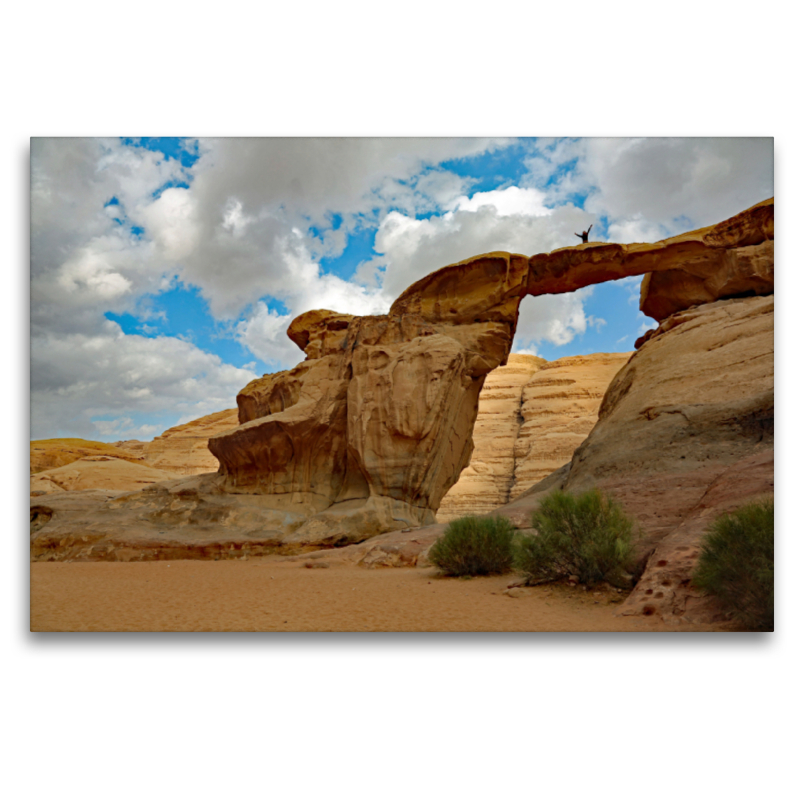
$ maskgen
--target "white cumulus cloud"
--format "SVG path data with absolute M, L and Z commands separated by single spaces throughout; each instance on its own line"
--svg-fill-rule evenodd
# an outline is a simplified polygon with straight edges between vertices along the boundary
M 134 425 L 123 421 L 130 418 L 132 413 L 151 414 L 161 413 L 188 414 L 193 418 L 234 406 L 236 393 L 248 382 L 257 376 L 254 372 L 223 363 L 220 358 L 175 337 L 150 338 L 123 334 L 116 323 L 106 322 L 103 331 L 91 337 L 81 333 L 36 336 L 32 342 L 31 385 L 31 438 L 46 438 L 71 432 L 89 438 L 130 438 L 122 433 Z M 108 420 L 95 420 L 98 416 L 123 420 L 110 429 Z

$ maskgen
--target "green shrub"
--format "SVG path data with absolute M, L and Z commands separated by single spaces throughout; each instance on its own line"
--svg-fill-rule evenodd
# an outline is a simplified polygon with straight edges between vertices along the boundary
M 592 585 L 606 580 L 613 585 L 627 587 L 631 584 L 630 572 L 636 569 L 633 554 L 633 524 L 616 501 L 595 489 L 575 496 L 558 490 L 545 497 L 532 516 L 532 525 L 539 535 L 521 537 L 517 547 L 515 564 L 527 577 L 528 583 L 541 583 L 576 575 L 580 583 Z
M 512 542 L 515 529 L 506 517 L 489 517 L 467 516 L 450 523 L 442 536 L 436 540 L 429 552 L 429 560 L 445 574 L 453 576 L 501 574 L 510 570 L 513 562 Z
M 751 630 L 772 631 L 774 627 L 774 500 L 752 502 L 731 513 L 720 516 L 711 524 L 701 546 L 701 552 L 693 576 L 694 584 L 718 598 L 722 606 L 738 623 Z

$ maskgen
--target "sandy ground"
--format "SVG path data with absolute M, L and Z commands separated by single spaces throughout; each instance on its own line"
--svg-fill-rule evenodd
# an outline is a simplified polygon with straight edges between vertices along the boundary
M 289 562 L 272 557 L 247 561 L 185 561 L 130 563 L 31 563 L 31 631 L 710 631 L 715 627 L 696 625 L 667 626 L 653 619 L 615 617 L 612 612 L 623 596 L 609 590 L 597 593 L 564 586 L 536 587 L 514 591 L 518 598 L 503 594 L 514 576 L 462 579 L 437 577 L 435 569 L 368 569 L 348 564 L 331 563 L 328 568 L 307 568 L 304 561 Z

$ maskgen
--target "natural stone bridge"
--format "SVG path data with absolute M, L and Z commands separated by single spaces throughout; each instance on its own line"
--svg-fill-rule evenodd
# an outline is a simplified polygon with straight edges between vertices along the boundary
M 224 492 L 269 495 L 271 507 L 307 518 L 288 538 L 297 543 L 337 544 L 393 529 L 432 523 L 441 500 L 470 460 L 479 395 L 487 373 L 506 362 L 516 329 L 520 302 L 524 296 L 570 292 L 587 285 L 643 274 L 640 309 L 658 321 L 690 306 L 729 297 L 773 293 L 774 200 L 767 200 L 721 223 L 652 244 L 588 243 L 530 257 L 504 252 L 488 253 L 438 270 L 412 285 L 395 301 L 387 315 L 356 317 L 317 309 L 294 319 L 287 334 L 307 355 L 298 367 L 253 381 L 238 396 L 240 427 L 212 438 L 208 446 L 220 462 L 220 487 Z
M 773 200 L 765 201 L 722 223 L 653 244 L 584 244 L 530 257 L 502 252 L 489 253 L 440 269 L 412 285 L 395 302 L 387 315 L 358 317 L 317 309 L 293 320 L 288 335 L 307 355 L 298 367 L 253 381 L 238 394 L 239 427 L 211 438 L 208 446 L 220 462 L 219 472 L 185 478 L 121 496 L 92 492 L 66 492 L 31 501 L 33 559 L 88 559 L 211 558 L 333 546 L 364 540 L 382 532 L 433 523 L 439 504 L 470 459 L 479 395 L 487 374 L 508 360 L 522 298 L 528 295 L 568 292 L 590 284 L 643 274 L 640 309 L 659 321 L 691 306 L 724 298 L 773 293 Z M 673 316 L 660 327 L 678 324 Z

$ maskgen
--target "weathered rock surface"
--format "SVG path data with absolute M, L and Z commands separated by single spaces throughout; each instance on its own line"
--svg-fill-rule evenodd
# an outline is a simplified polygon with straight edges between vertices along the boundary
M 142 460 L 138 454 L 110 444 L 88 440 L 72 438 L 61 439 L 35 440 L 30 442 L 30 474 L 34 474 L 66 465 L 82 458 L 100 455 L 126 460 L 132 462 L 138 462 Z
M 144 464 L 132 462 L 104 455 L 81 458 L 66 465 L 38 473 L 30 477 L 30 494 L 77 491 L 95 489 L 111 491 L 133 491 L 155 483 L 175 479 L 178 475 L 163 470 L 155 469 Z
M 577 493 L 596 486 L 614 495 L 637 521 L 643 534 L 638 544 L 640 557 L 648 559 L 644 575 L 619 612 L 625 614 L 658 614 L 669 621 L 708 619 L 713 603 L 703 598 L 689 584 L 704 528 L 716 515 L 773 492 L 774 387 L 773 297 L 721 300 L 665 319 L 659 334 L 650 338 L 613 379 L 602 402 L 597 425 L 576 452 L 571 463 L 496 512 L 509 517 L 518 527 L 525 527 L 543 492 L 558 488 Z
M 570 460 L 575 450 L 584 440 L 596 423 L 601 402 L 610 382 L 631 357 L 631 353 L 599 353 L 594 355 L 568 357 L 545 364 L 532 378 L 523 390 L 521 413 L 523 421 L 514 447 L 515 473 L 509 500 L 513 499 Z
M 331 550 L 320 551 L 311 554 L 311 558 L 323 556 L 332 563 L 341 562 L 353 563 L 366 568 L 401 567 L 422 567 L 431 566 L 427 554 L 431 546 L 446 528 L 446 524 L 438 524 L 424 527 L 391 532 L 372 537 L 364 542 Z M 299 560 L 305 556 L 291 556 L 292 560 Z
M 179 475 L 193 475 L 216 471 L 219 465 L 217 460 L 208 450 L 208 440 L 212 436 L 238 426 L 238 409 L 227 409 L 197 419 L 187 423 L 170 428 L 151 442 L 141 442 L 134 440 L 118 442 L 114 446 L 135 455 L 139 455 L 148 466 Z
M 232 495 L 221 491 L 217 476 L 212 474 L 179 479 L 153 485 L 144 490 L 131 493 L 115 493 L 96 490 L 65 492 L 31 499 L 31 557 L 35 560 L 79 560 L 141 561 L 150 560 L 244 558 L 278 552 L 302 552 L 302 547 L 287 548 L 283 542 L 286 532 L 297 528 L 303 522 L 303 517 L 270 509 L 268 498 L 258 495 Z
M 640 476 L 665 470 L 685 472 L 718 460 L 730 463 L 751 452 L 753 445 L 770 439 L 773 429 L 774 385 L 774 300 L 773 296 L 719 301 L 682 312 L 660 327 L 665 331 L 649 339 L 612 381 L 600 407 L 598 424 L 574 457 L 568 484 L 577 490 L 593 482 L 636 471 Z
M 657 614 L 669 621 L 720 621 L 724 618 L 713 598 L 707 597 L 690 583 L 690 576 L 699 556 L 699 544 L 711 522 L 722 513 L 735 510 L 746 502 L 774 495 L 774 450 L 770 447 L 766 447 L 738 460 L 714 476 L 709 473 L 705 492 L 682 518 L 680 524 L 659 541 L 649 558 L 647 568 L 630 596 L 619 611 L 624 615 L 647 615 Z M 669 493 L 665 492 L 659 500 L 666 505 L 670 503 Z
M 768 240 L 756 245 L 724 250 L 716 263 L 704 269 L 675 269 L 651 273 L 644 276 L 641 289 L 640 309 L 647 315 L 660 320 L 695 305 L 712 302 L 718 299 L 752 295 L 768 295 L 774 292 L 774 241 Z
M 718 301 L 673 316 L 669 329 L 646 342 L 611 384 L 601 407 L 599 423 L 574 457 L 566 487 L 574 492 L 595 484 L 616 494 L 645 530 L 642 548 L 650 550 L 703 509 L 706 517 L 716 509 L 707 506 L 712 486 L 719 487 L 712 496 L 722 496 L 721 484 L 731 483 L 735 464 L 772 457 L 774 430 L 774 300 L 772 296 Z M 647 606 L 667 619 L 681 617 L 686 593 L 646 601 L 638 587 L 621 610 L 626 614 Z M 767 490 L 762 478 L 742 485 L 736 497 L 739 505 Z M 662 567 L 650 558 L 648 580 L 657 580 Z M 687 567 L 681 580 L 689 578 Z
M 445 497 L 437 514 L 437 521 L 444 522 L 469 514 L 484 514 L 503 505 L 568 461 L 594 425 L 603 395 L 612 378 L 630 357 L 630 353 L 600 354 L 577 356 L 549 362 L 535 356 L 512 354 L 506 366 L 497 369 L 489 375 L 480 396 L 478 413 L 473 434 L 475 446 L 470 464 Z

